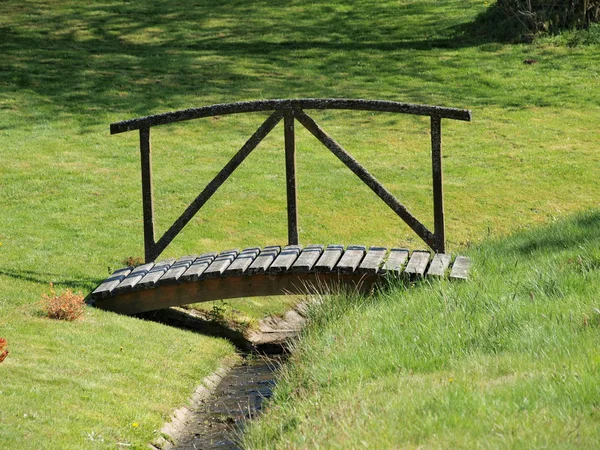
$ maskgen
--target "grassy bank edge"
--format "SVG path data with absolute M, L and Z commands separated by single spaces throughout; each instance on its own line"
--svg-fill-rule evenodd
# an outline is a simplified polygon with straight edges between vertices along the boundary
M 202 380 L 235 355 L 235 348 L 226 341 L 150 322 L 86 307 L 83 318 L 74 322 L 55 321 L 42 316 L 35 304 L 9 310 L 2 315 L 2 337 L 7 339 L 10 354 L 0 366 L 0 420 L 2 427 L 0 434 L 3 448 L 111 449 L 116 447 L 143 448 L 159 437 L 159 431 L 175 409 L 187 404 L 194 389 Z
M 600 368 L 600 356 L 595 349 L 600 335 L 600 310 L 598 300 L 600 273 L 600 211 L 589 211 L 499 240 L 491 240 L 469 251 L 476 263 L 473 279 L 466 283 L 435 282 L 399 288 L 368 298 L 341 296 L 326 299 L 313 313 L 312 322 L 303 335 L 290 362 L 281 374 L 273 399 L 265 414 L 251 425 L 244 442 L 247 448 L 416 448 L 422 446 L 434 448 L 594 448 L 600 437 L 600 387 L 596 381 Z

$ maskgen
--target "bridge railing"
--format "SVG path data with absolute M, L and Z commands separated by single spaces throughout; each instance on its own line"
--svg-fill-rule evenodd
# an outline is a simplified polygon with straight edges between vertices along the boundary
M 139 129 L 140 141 L 145 257 L 146 262 L 155 260 L 234 171 L 283 118 L 284 123 L 288 232 L 288 245 L 299 244 L 296 174 L 295 120 L 301 124 L 338 158 L 395 212 L 429 247 L 438 253 L 445 253 L 445 245 L 441 131 L 441 119 L 470 121 L 471 115 L 469 110 L 386 101 L 349 99 L 285 99 L 281 100 L 264 100 L 221 104 L 160 114 L 110 124 L 111 135 Z M 308 115 L 305 110 L 320 110 L 324 109 L 357 110 L 430 116 L 432 160 L 434 231 L 429 230 L 374 177 Z M 206 117 L 261 111 L 274 111 L 162 236 L 157 241 L 155 236 L 150 127 Z

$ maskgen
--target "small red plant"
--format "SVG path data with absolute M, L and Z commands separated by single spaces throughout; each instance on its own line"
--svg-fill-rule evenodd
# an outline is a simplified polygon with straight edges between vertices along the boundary
M 8 356 L 9 352 L 6 348 L 7 344 L 7 342 L 5 338 L 0 338 L 0 363 L 5 360 L 6 357 Z
M 57 296 L 52 283 L 50 283 L 50 295 L 43 294 L 42 297 L 43 298 L 44 310 L 49 318 L 61 320 L 73 321 L 82 316 L 84 311 L 84 298 L 81 292 L 77 293 L 73 293 L 69 288 L 63 293 Z

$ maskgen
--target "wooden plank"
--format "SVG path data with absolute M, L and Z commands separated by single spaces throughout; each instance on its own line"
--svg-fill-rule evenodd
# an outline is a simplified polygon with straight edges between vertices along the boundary
M 265 273 L 265 272 L 275 260 L 279 254 L 281 250 L 281 246 L 265 246 L 261 252 L 248 269 L 247 273 L 249 275 Z
M 169 269 L 175 262 L 175 258 L 169 258 L 156 263 L 152 269 L 148 272 L 136 286 L 136 288 L 143 289 L 147 289 L 155 287 L 160 279 Z
M 160 285 L 165 284 L 177 282 L 181 276 L 185 273 L 190 266 L 196 259 L 198 255 L 190 255 L 181 257 L 173 264 L 161 278 L 159 281 Z
M 405 269 L 405 274 L 412 278 L 418 278 L 423 277 L 429 263 L 430 253 L 426 251 L 414 251 Z
M 393 273 L 397 275 L 401 273 L 406 262 L 408 259 L 409 253 L 408 249 L 392 248 L 382 269 L 382 273 Z
M 260 252 L 260 248 L 255 247 L 244 249 L 231 264 L 223 273 L 224 276 L 229 276 L 242 275 L 248 268 L 256 258 Z
M 300 252 L 302 247 L 298 245 L 287 245 L 281 252 L 277 257 L 273 263 L 269 268 L 267 272 L 272 274 L 281 273 L 287 271 L 293 264 L 296 260 Z
M 309 272 L 320 257 L 323 251 L 324 246 L 319 244 L 312 244 L 307 246 L 306 246 L 292 266 L 290 270 L 294 273 L 305 273 Z
M 344 251 L 344 246 L 335 244 L 329 244 L 314 267 L 314 271 L 319 273 L 323 273 L 332 272 L 342 255 Z
M 118 285 L 131 273 L 132 269 L 128 267 L 116 270 L 93 291 L 91 295 L 92 299 L 103 298 L 109 296 Z
M 220 253 L 205 271 L 202 275 L 202 278 L 212 278 L 221 276 L 223 273 L 235 259 L 239 253 L 239 249 L 232 249 Z
M 353 273 L 360 264 L 365 254 L 366 249 L 365 246 L 353 245 L 349 245 L 346 250 L 336 267 L 336 271 L 340 273 Z
M 180 281 L 196 281 L 204 272 L 207 269 L 217 256 L 217 252 L 208 252 L 200 255 L 190 266 L 186 271 L 180 278 Z
M 134 268 L 133 270 L 115 289 L 113 293 L 114 295 L 118 295 L 133 290 L 137 285 L 147 274 L 154 266 L 154 262 L 150 262 L 139 266 Z
M 471 265 L 471 259 L 467 257 L 461 256 L 457 256 L 453 264 L 452 269 L 450 275 L 450 279 L 454 279 L 467 280 L 469 277 L 469 273 Z
M 357 270 L 358 272 L 363 273 L 367 273 L 374 274 L 378 273 L 387 252 L 387 248 L 383 247 L 372 246 L 367 253 L 364 258 Z
M 440 253 L 436 253 L 434 257 L 427 272 L 426 276 L 431 277 L 445 277 L 445 274 L 448 267 L 451 259 L 451 255 Z

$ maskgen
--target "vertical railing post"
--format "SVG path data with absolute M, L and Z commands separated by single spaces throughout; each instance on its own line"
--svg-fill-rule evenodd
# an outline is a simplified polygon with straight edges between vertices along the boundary
M 298 226 L 297 200 L 296 177 L 296 153 L 294 123 L 294 116 L 292 108 L 284 108 L 284 127 L 285 149 L 286 173 L 287 203 L 288 227 L 288 245 L 298 245 L 299 241 Z
M 441 130 L 441 118 L 438 116 L 431 116 L 431 132 L 432 154 L 433 195 L 434 217 L 434 250 L 438 253 L 445 253 L 445 240 L 444 217 L 443 188 L 442 161 Z
M 141 174 L 142 176 L 142 190 L 143 212 L 144 236 L 145 262 L 153 261 L 155 257 L 154 253 L 155 249 L 154 218 L 153 198 L 151 156 L 150 127 L 141 127 L 140 132 Z

